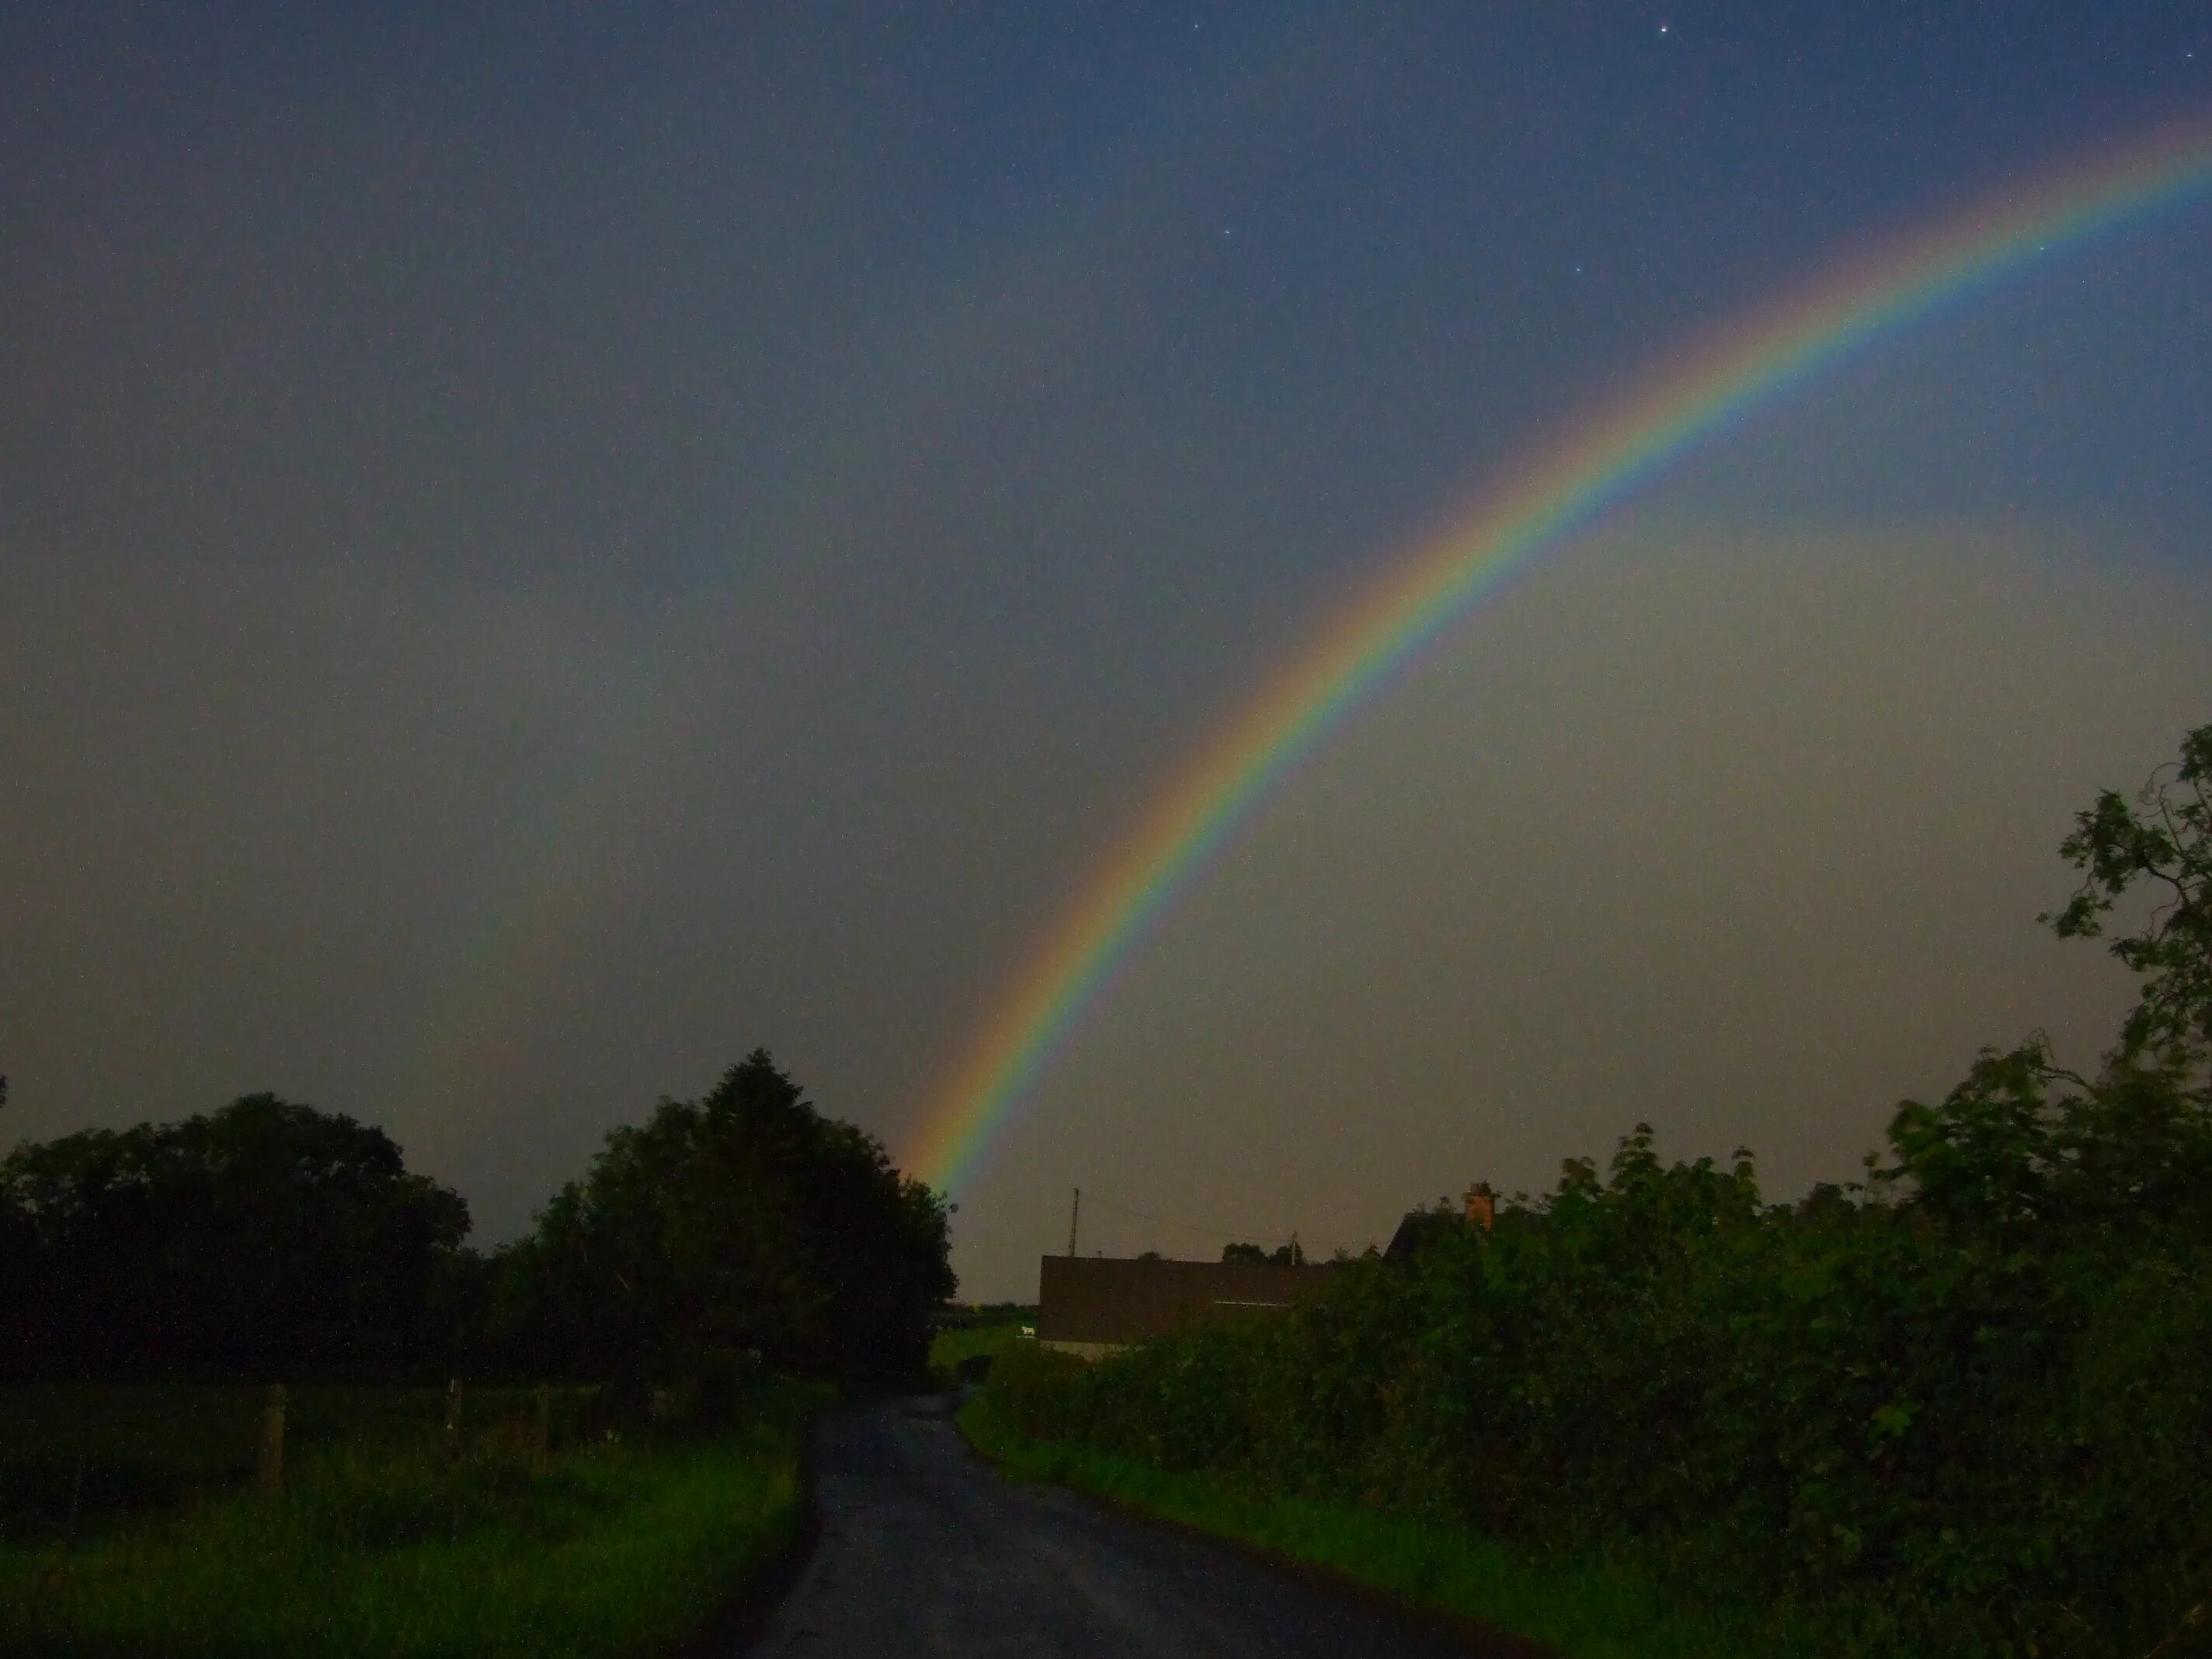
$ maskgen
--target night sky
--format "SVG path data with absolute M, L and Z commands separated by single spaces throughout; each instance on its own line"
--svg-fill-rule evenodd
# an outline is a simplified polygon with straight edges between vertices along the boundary
M 0 1141 L 186 1115 L 264 1088 L 384 1125 L 500 1239 L 659 1094 L 691 1095 L 756 1043 L 896 1152 L 1054 921 L 1173 771 L 1278 667 L 1531 445 L 1553 441 L 1662 353 L 1980 193 L 2212 109 L 2212 11 L 2199 4 L 839 5 L 7 7 L 0 27 L 0 1066 L 13 1080 Z M 1533 1188 L 1644 1117 L 1670 1155 L 1756 1147 L 1771 1194 L 1853 1176 L 1900 1095 L 1947 1089 L 1978 1047 L 2047 1027 L 2068 1060 L 2094 1064 L 2128 988 L 2095 947 L 2051 941 L 2033 920 L 2069 889 L 2052 849 L 2096 787 L 2135 785 L 2212 703 L 2212 194 L 2071 246 L 1875 343 L 1685 462 L 1485 603 L 1277 792 L 1137 953 L 1030 1097 L 955 1219 L 963 1294 L 1028 1297 L 1082 1184 L 1085 1249 L 1214 1255 L 1224 1234 L 1360 1247 L 1471 1178 Z

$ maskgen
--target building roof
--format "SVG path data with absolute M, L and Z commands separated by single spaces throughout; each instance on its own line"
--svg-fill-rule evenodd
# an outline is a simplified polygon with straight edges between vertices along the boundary
M 1443 1210 L 1417 1209 L 1406 1213 L 1384 1252 L 1385 1260 L 1398 1261 L 1409 1258 L 1437 1240 L 1459 1233 L 1468 1224 L 1462 1216 Z

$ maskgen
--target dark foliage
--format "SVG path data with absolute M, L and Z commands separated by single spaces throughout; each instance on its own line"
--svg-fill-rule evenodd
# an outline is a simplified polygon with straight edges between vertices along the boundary
M 611 1133 L 586 1177 L 563 1188 L 541 1214 L 535 1232 L 505 1253 L 497 1292 L 494 1346 L 507 1364 L 587 1377 L 677 1377 L 714 1357 L 744 1356 L 798 1374 L 868 1382 L 902 1381 L 922 1373 L 936 1309 L 952 1291 L 945 1207 L 926 1185 L 902 1176 L 874 1137 L 820 1115 L 763 1051 L 755 1051 L 698 1102 L 664 1101 L 646 1123 Z
M 647 1124 L 612 1133 L 588 1176 L 556 1194 L 532 1234 L 491 1260 L 463 1248 L 469 1212 L 457 1194 L 405 1170 L 398 1147 L 380 1129 L 262 1094 L 180 1123 L 84 1133 L 15 1149 L 0 1165 L 0 1378 L 418 1378 L 489 1370 L 610 1379 L 641 1422 L 674 1408 L 702 1422 L 726 1415 L 769 1366 L 806 1375 L 875 1382 L 921 1374 L 934 1313 L 951 1289 L 945 1206 L 924 1185 L 900 1176 L 876 1139 L 820 1115 L 763 1053 L 755 1052 L 702 1102 L 663 1103 Z
M 10 1335 L 0 1358 L 10 1376 L 379 1374 L 436 1358 L 449 1345 L 466 1268 L 459 1247 L 469 1224 L 466 1206 L 454 1192 L 406 1171 L 398 1148 L 380 1129 L 261 1094 L 179 1123 L 80 1133 L 18 1148 L 0 1163 L 0 1298 Z
M 2062 937 L 2099 937 L 2119 902 L 2134 891 L 2150 892 L 2154 908 L 2137 931 L 2112 941 L 2111 952 L 2142 977 L 2142 994 L 2123 1032 L 2122 1052 L 2127 1059 L 2184 1071 L 2201 1064 L 2212 1042 L 2212 725 L 2189 732 L 2178 759 L 2154 775 L 2131 802 L 2109 789 L 2077 817 L 2075 833 L 2062 845 L 2061 854 L 2084 874 L 2082 883 L 2064 908 L 2045 918 Z
M 1982 1056 L 1944 1101 L 1900 1105 L 1864 1187 L 1824 1187 L 1791 1206 L 1763 1201 L 1749 1161 L 1663 1164 L 1644 1126 L 1621 1141 L 1607 1170 L 1571 1159 L 1553 1193 L 1502 1208 L 1493 1231 L 1440 1227 L 1401 1260 L 1342 1267 L 1323 1297 L 1278 1321 L 1207 1329 L 1095 1366 L 1001 1365 L 991 1389 L 1014 1426 L 1273 1492 L 1377 1505 L 1565 1550 L 1637 1552 L 1688 1583 L 1757 1602 L 1817 1607 L 1848 1651 L 2112 1656 L 2212 1651 L 2212 934 L 2206 927 L 2212 727 L 2134 808 L 2106 793 L 2063 849 L 2090 878 L 2057 927 L 2084 934 L 2139 882 L 2164 901 L 2115 951 L 2143 975 L 2143 1000 L 2094 1080 L 2061 1069 L 2039 1039 Z
M 1220 1259 L 1224 1263 L 1253 1265 L 1304 1265 L 1307 1260 L 1302 1248 L 1294 1238 L 1271 1252 L 1258 1244 L 1248 1243 L 1231 1243 L 1223 1248 Z

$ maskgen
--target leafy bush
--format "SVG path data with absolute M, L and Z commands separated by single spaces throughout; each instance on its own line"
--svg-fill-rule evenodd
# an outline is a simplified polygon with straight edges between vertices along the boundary
M 2145 975 L 2145 1003 L 2094 1080 L 2063 1070 L 2039 1039 L 1980 1058 L 1947 1099 L 1901 1104 L 1867 1184 L 1776 1206 L 1760 1198 L 1750 1157 L 1663 1164 L 1646 1125 L 1621 1139 L 1607 1169 L 1570 1159 L 1553 1192 L 1504 1206 L 1492 1231 L 1451 1229 L 1408 1261 L 1341 1266 L 1325 1295 L 1273 1322 L 1200 1330 L 1087 1368 L 1040 1355 L 1002 1361 L 988 1385 L 993 1413 L 1018 1432 L 1212 1476 L 1250 1494 L 1350 1503 L 1577 1553 L 1627 1553 L 1742 1600 L 1829 1608 L 1843 1645 L 1867 1651 L 2109 1656 L 2211 1651 L 2212 1553 L 2212 1109 L 2203 919 L 2212 900 L 2212 728 L 2192 734 L 2169 781 L 2154 779 L 2140 816 L 2109 793 L 2083 816 L 2064 853 L 2090 876 L 2059 930 L 2087 933 L 2138 877 L 2160 884 L 2169 901 L 2114 951 Z
M 1743 1595 L 1832 1601 L 1944 1650 L 2142 1653 L 2184 1625 L 2209 1589 L 2212 1389 L 2201 1364 L 2212 1342 L 2212 1249 L 2186 1237 L 2124 1253 L 2059 1230 L 2008 1248 L 1938 1221 L 1917 1205 L 1822 1193 L 1798 1206 L 1761 1205 L 1747 1170 L 1659 1164 L 1642 1129 L 1624 1140 L 1605 1182 L 1579 1164 L 1546 1200 L 1504 1212 L 1493 1233 L 1464 1232 L 1407 1263 L 1352 1263 L 1313 1304 L 1269 1323 L 1222 1327 L 1146 1346 L 1093 1367 L 1046 1353 L 1004 1357 L 988 1384 L 994 1412 L 1029 1437 L 1076 1442 L 1170 1470 L 1211 1472 L 1251 1493 L 1347 1502 L 1583 1554 L 1626 1547 Z

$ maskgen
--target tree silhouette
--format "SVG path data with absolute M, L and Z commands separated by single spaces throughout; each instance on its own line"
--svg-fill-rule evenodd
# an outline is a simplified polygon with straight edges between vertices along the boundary
M 2132 803 L 2115 791 L 2106 790 L 2076 817 L 2074 833 L 2062 844 L 2061 855 L 2084 874 L 2081 885 L 2063 908 L 2043 917 L 2061 937 L 2099 937 L 2119 900 L 2140 886 L 2158 898 L 2136 931 L 2112 941 L 2110 952 L 2142 978 L 2139 1000 L 2124 1028 L 2120 1057 L 2131 1063 L 2149 1062 L 2173 1073 L 2202 1073 L 2212 1051 L 2212 724 L 2192 729 L 2183 739 L 2179 758 L 2154 770 Z
M 10 1317 L 22 1339 L 6 1346 L 15 1367 L 62 1374 L 172 1372 L 266 1375 L 279 1369 L 372 1373 L 434 1358 L 448 1335 L 439 1314 L 441 1284 L 470 1226 L 466 1205 L 454 1192 L 405 1170 L 400 1150 L 382 1130 L 264 1093 L 182 1122 L 86 1132 L 17 1147 L 0 1162 L 0 1206 L 9 1216 Z
M 952 1291 L 945 1206 L 925 1184 L 901 1175 L 875 1137 L 820 1114 L 763 1050 L 757 1049 L 697 1102 L 662 1101 L 645 1123 L 611 1133 L 587 1176 L 556 1194 L 532 1235 L 507 1253 L 498 1297 L 499 1344 L 513 1363 L 605 1377 L 673 1376 L 749 1351 L 775 1365 L 809 1374 L 869 1381 L 904 1379 L 924 1365 L 934 1310 Z

